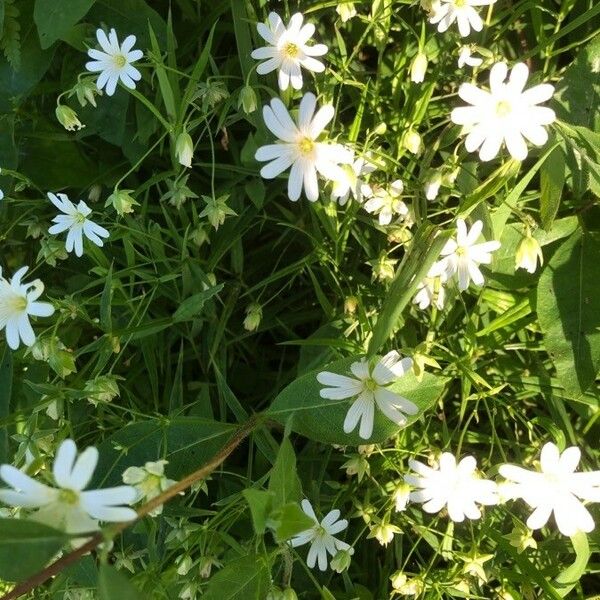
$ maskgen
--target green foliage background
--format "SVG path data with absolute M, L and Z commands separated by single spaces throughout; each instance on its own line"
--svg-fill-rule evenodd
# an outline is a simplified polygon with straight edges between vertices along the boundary
M 426 457 L 442 450 L 476 455 L 483 471 L 500 462 L 531 462 L 546 441 L 582 447 L 585 468 L 599 467 L 600 271 L 600 68 L 599 5 L 591 0 L 498 0 L 477 43 L 498 57 L 530 63 L 533 82 L 551 81 L 558 90 L 551 104 L 559 117 L 547 146 L 533 150 L 522 166 L 506 157 L 483 165 L 457 145 L 459 130 L 449 119 L 459 84 L 469 76 L 456 68 L 457 34 L 437 34 L 418 4 L 396 0 L 356 1 L 359 16 L 342 24 L 333 1 L 69 0 L 3 0 L 0 4 L 0 181 L 6 196 L 0 207 L 1 266 L 5 273 L 30 264 L 57 310 L 55 317 L 35 324 L 46 351 L 42 360 L 0 347 L 0 460 L 19 464 L 27 451 L 33 453 L 32 473 L 48 466 L 57 442 L 67 436 L 102 450 L 96 484 L 115 484 L 126 467 L 166 457 L 169 476 L 178 480 L 208 460 L 252 413 L 265 411 L 268 419 L 208 482 L 167 505 L 161 517 L 144 520 L 115 540 L 115 547 L 85 558 L 33 593 L 32 598 L 177 598 L 190 582 L 207 598 L 265 598 L 272 586 L 292 585 L 300 598 L 381 599 L 390 595 L 390 576 L 398 569 L 425 578 L 424 598 L 463 598 L 460 553 L 494 554 L 486 565 L 488 584 L 470 580 L 472 598 L 589 598 L 598 592 L 598 532 L 569 541 L 550 530 L 536 536 L 538 549 L 521 554 L 502 536 L 526 516 L 516 504 L 495 508 L 478 523 L 453 526 L 442 516 L 431 517 L 414 508 L 395 516 L 390 495 L 412 456 Z M 371 179 L 384 183 L 402 178 L 417 222 L 411 231 L 386 231 L 355 203 L 342 208 L 330 204 L 327 191 L 317 203 L 288 202 L 284 181 L 263 182 L 253 157 L 256 147 L 271 141 L 258 110 L 247 114 L 238 108 L 239 92 L 248 81 L 262 104 L 278 93 L 275 77 L 258 78 L 249 52 L 260 44 L 254 24 L 274 9 L 284 14 L 299 9 L 317 26 L 316 38 L 330 47 L 327 72 L 304 83 L 338 108 L 332 134 L 374 152 L 383 166 Z M 425 409 L 414 424 L 400 431 L 378 421 L 365 477 L 347 476 L 344 463 L 357 458 L 358 437 L 342 434 L 343 408 L 321 400 L 312 375 L 329 363 L 345 366 L 356 356 L 393 349 L 438 361 L 420 383 L 412 374 L 402 390 Z M 438 255 L 441 232 L 458 216 L 483 220 L 485 237 L 502 241 L 482 289 L 451 296 L 444 311 L 422 312 L 411 304 L 416 282 Z M 77 83 L 97 27 L 116 28 L 120 38 L 133 32 L 146 55 L 137 92 L 97 97 L 98 107 L 79 107 L 74 97 L 60 99 L 77 111 L 85 129 L 68 133 L 53 118 L 57 97 Z M 307 496 L 322 514 L 336 507 L 351 520 L 345 539 L 356 547 L 351 566 L 344 574 L 309 572 L 299 553 L 278 542 L 301 528 L 296 502 Z M 45 197 L 48 190 L 90 200 L 96 220 L 112 232 L 105 249 L 87 246 L 84 259 L 65 256 L 62 242 L 45 233 L 55 212 Z M 0 577 L 10 583 L 40 568 L 64 541 L 60 535 L 25 526 L 17 543 L 9 520 L 0 520 Z M 515 272 L 514 255 L 528 225 L 533 223 L 546 260 L 540 273 Z M 421 191 L 432 169 L 459 168 L 456 182 L 431 204 Z M 207 198 L 225 196 L 234 212 L 216 232 L 202 214 Z M 187 170 L 176 161 L 174 140 L 185 124 L 195 143 L 193 169 Z M 403 530 L 386 549 L 367 537 L 371 525 L 388 517 Z M 424 84 L 411 84 L 408 70 L 421 40 L 431 61 Z M 85 385 L 112 376 L 121 391 L 112 401 L 90 399 Z M 108 201 L 114 190 L 128 190 L 137 203 L 130 214 L 119 215 Z M 421 156 L 411 155 L 401 143 L 409 128 L 418 130 L 425 144 Z M 373 269 L 383 257 L 397 267 L 393 281 L 373 278 Z M 246 310 L 253 302 L 263 307 L 257 331 L 244 329 Z M 184 555 L 193 563 L 186 574 L 176 572 Z M 30 558 L 15 575 L 14 556 Z M 357 300 L 351 315 L 343 306 L 350 296 Z

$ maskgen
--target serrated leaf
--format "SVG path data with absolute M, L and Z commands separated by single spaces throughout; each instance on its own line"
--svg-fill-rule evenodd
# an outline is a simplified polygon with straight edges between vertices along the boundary
M 581 396 L 592 384 L 600 367 L 600 238 L 591 234 L 578 231 L 561 244 L 541 274 L 537 289 L 537 314 L 544 338 L 544 344 L 557 370 L 557 376 L 566 391 Z
M 20 581 L 32 575 L 42 568 L 61 549 L 68 539 L 64 533 L 37 522 L 18 519 L 0 519 L 0 579 L 7 581 Z
M 357 429 L 347 435 L 343 430 L 343 425 L 346 414 L 354 399 L 333 400 L 321 398 L 319 392 L 324 386 L 317 381 L 316 376 L 321 371 L 330 371 L 346 375 L 350 374 L 350 365 L 361 357 L 353 357 L 339 360 L 324 366 L 297 379 L 283 390 L 276 398 L 267 412 L 268 416 L 284 424 L 288 424 L 292 430 L 311 439 L 321 442 L 344 445 L 359 445 L 367 442 L 359 436 Z M 439 399 L 447 381 L 444 377 L 426 373 L 420 383 L 411 371 L 398 379 L 388 388 L 415 403 L 419 408 L 419 414 L 407 417 L 407 426 L 416 420 Z M 381 443 L 398 432 L 401 428 L 386 417 L 376 408 L 373 433 L 368 443 Z

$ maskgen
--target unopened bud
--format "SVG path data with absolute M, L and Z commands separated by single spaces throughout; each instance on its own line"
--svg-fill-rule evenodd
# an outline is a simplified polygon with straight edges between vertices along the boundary
M 536 271 L 538 258 L 541 266 L 543 263 L 543 254 L 539 242 L 533 237 L 528 229 L 525 236 L 518 247 L 516 254 L 515 269 L 522 268 L 532 274 Z
M 191 167 L 191 163 L 193 156 L 193 152 L 194 148 L 191 136 L 186 131 L 182 131 L 177 137 L 175 151 L 179 163 L 186 167 Z
M 85 127 L 79 120 L 76 112 L 68 106 L 60 104 L 56 106 L 55 114 L 57 119 L 60 123 L 66 130 L 71 131 L 79 130 Z
M 257 107 L 257 98 L 256 93 L 252 87 L 246 84 L 241 90 L 239 95 L 238 104 L 238 110 L 242 110 L 245 114 L 249 114 L 255 111 Z
M 415 130 L 409 129 L 406 133 L 404 137 L 403 142 L 404 147 L 412 153 L 416 155 L 421 151 L 422 142 L 421 137 Z
M 105 204 L 105 207 L 112 205 L 120 217 L 121 216 L 133 212 L 133 206 L 138 205 L 138 204 L 131 195 L 133 190 L 115 190 L 108 198 Z
M 426 73 L 428 62 L 427 56 L 423 52 L 419 51 L 413 60 L 411 67 L 411 81 L 415 83 L 419 83 L 423 82 Z

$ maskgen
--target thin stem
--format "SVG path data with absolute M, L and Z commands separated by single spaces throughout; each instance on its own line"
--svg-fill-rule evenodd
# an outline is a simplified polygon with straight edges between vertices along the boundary
M 84 544 L 61 558 L 28 579 L 0 598 L 0 600 L 14 600 L 38 587 L 93 550 L 102 543 L 111 539 L 142 518 L 180 493 L 211 474 L 215 469 L 221 465 L 240 444 L 262 421 L 262 415 L 254 414 L 246 423 L 239 427 L 234 436 L 224 445 L 222 449 L 200 468 L 172 486 L 156 497 L 150 500 L 139 509 L 134 520 L 116 524 L 94 535 Z

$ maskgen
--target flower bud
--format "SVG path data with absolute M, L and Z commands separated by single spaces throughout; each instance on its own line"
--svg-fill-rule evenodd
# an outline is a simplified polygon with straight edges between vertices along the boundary
M 98 95 L 102 95 L 102 91 L 99 90 L 94 80 L 90 79 L 82 79 L 76 84 L 69 93 L 68 96 L 70 98 L 74 95 L 76 95 L 78 101 L 83 108 L 89 103 L 95 108 L 97 107 L 95 96 Z
M 90 188 L 88 195 L 88 200 L 93 203 L 98 201 L 100 198 L 101 193 L 102 189 L 101 185 L 97 184 L 93 184 Z
M 401 529 L 384 519 L 371 528 L 371 530 L 367 538 L 375 538 L 383 546 L 387 546 L 392 541 L 395 534 L 397 533 L 401 533 Z
M 395 503 L 395 508 L 396 512 L 401 512 L 405 510 L 408 504 L 410 495 L 410 487 L 407 483 L 401 482 L 397 487 L 393 494 L 392 498 Z
M 351 315 L 355 313 L 358 306 L 358 299 L 354 296 L 348 296 L 344 301 L 344 314 Z
M 411 81 L 415 83 L 420 83 L 424 81 L 425 74 L 427 69 L 428 61 L 426 54 L 421 51 L 419 51 L 416 55 L 411 65 Z
M 515 269 L 522 268 L 532 274 L 536 271 L 538 258 L 541 266 L 543 263 L 543 254 L 539 242 L 531 236 L 531 232 L 527 229 L 526 235 L 521 242 L 516 253 Z
M 353 555 L 355 549 L 351 548 L 348 550 L 342 550 L 338 551 L 331 561 L 330 564 L 331 568 L 338 573 L 341 573 L 345 571 L 349 568 L 351 561 L 352 553 Z
M 424 187 L 425 194 L 426 200 L 434 200 L 437 196 L 439 192 L 440 187 L 442 183 L 442 177 L 439 172 L 436 171 L 430 179 L 426 183 Z
M 249 114 L 255 111 L 257 107 L 257 97 L 256 93 L 252 87 L 246 84 L 241 90 L 239 95 L 238 104 L 238 110 L 242 110 L 245 114 Z
M 58 104 L 56 108 L 55 113 L 57 119 L 60 123 L 66 130 L 71 131 L 79 130 L 85 127 L 79 120 L 76 112 L 67 105 Z
M 403 142 L 404 147 L 412 153 L 416 155 L 421 151 L 422 142 L 421 137 L 415 130 L 409 129 L 406 133 L 404 137 Z
M 262 307 L 257 303 L 251 303 L 246 309 L 246 317 L 244 320 L 243 325 L 246 330 L 250 332 L 256 331 L 260 324 L 262 317 Z
M 344 0 L 342 0 L 337 4 L 336 11 L 344 24 L 346 22 L 355 16 L 356 16 L 357 12 L 353 2 L 349 2 Z
M 387 130 L 387 126 L 386 123 L 382 122 L 374 129 L 374 133 L 379 136 L 381 136 L 385 134 Z
M 288 587 L 283 591 L 282 600 L 298 600 L 297 594 L 296 593 L 293 589 Z
M 191 163 L 193 156 L 193 150 L 194 150 L 192 138 L 185 130 L 178 135 L 176 142 L 175 153 L 179 163 L 186 167 L 191 167 Z
M 133 206 L 138 205 L 138 204 L 131 195 L 132 190 L 115 190 L 108 198 L 105 204 L 105 207 L 112 205 L 120 217 L 121 216 L 133 212 Z

